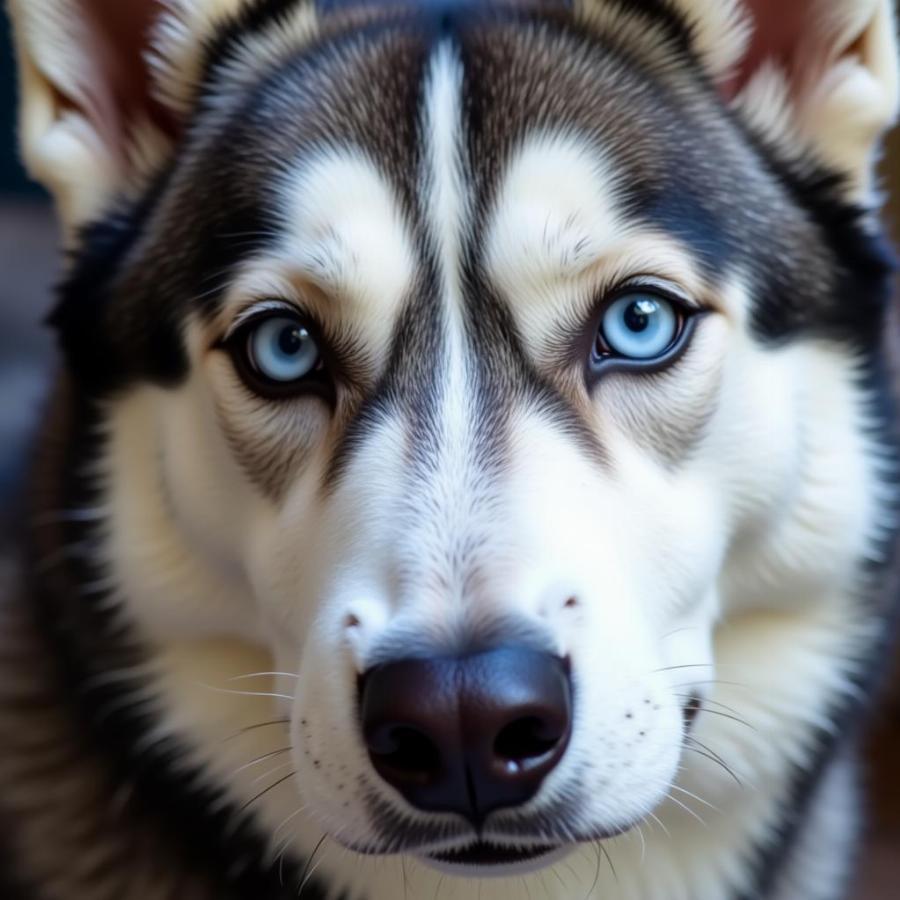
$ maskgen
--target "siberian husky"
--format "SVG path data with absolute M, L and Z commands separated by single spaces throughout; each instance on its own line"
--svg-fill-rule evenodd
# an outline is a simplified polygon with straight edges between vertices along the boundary
M 860 819 L 855 762 L 859 720 L 885 658 L 891 608 L 886 585 L 897 519 L 892 491 L 896 447 L 881 347 L 892 265 L 879 233 L 874 158 L 899 101 L 894 22 L 889 0 L 499 0 L 493 3 L 243 0 L 9 0 L 19 58 L 23 159 L 56 198 L 69 256 L 53 320 L 64 360 L 36 445 L 18 543 L 6 555 L 0 654 L 2 896 L 49 900 L 349 897 L 369 899 L 836 900 L 850 886 Z

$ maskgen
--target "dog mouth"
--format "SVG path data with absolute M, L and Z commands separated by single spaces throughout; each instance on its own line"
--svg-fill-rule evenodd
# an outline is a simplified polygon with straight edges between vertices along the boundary
M 552 845 L 521 847 L 503 846 L 482 841 L 478 841 L 464 848 L 429 854 L 429 858 L 446 865 L 475 866 L 481 867 L 515 865 L 532 862 L 558 850 L 558 846 Z

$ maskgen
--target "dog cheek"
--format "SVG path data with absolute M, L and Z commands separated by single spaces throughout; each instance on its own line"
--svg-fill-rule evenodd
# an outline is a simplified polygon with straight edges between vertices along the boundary
M 364 845 L 372 840 L 365 803 L 368 763 L 357 720 L 356 670 L 349 645 L 342 646 L 323 630 L 314 630 L 306 643 L 299 668 L 298 686 L 292 717 L 292 740 L 298 783 L 312 819 L 343 843 L 356 846 Z
M 675 775 L 683 734 L 680 707 L 670 693 L 666 679 L 659 674 L 664 662 L 655 647 L 651 630 L 636 617 L 622 617 L 613 631 L 610 616 L 596 616 L 581 631 L 582 638 L 573 646 L 571 657 L 576 708 L 575 725 L 566 774 L 581 770 L 587 827 L 620 828 L 647 814 L 663 800 Z

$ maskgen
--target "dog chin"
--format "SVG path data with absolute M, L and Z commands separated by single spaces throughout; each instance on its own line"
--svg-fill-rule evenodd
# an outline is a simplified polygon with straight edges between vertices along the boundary
M 526 875 L 559 862 L 574 849 L 572 845 L 558 846 L 530 847 L 501 846 L 483 842 L 477 842 L 461 849 L 417 856 L 420 861 L 443 874 L 463 878 L 500 878 Z

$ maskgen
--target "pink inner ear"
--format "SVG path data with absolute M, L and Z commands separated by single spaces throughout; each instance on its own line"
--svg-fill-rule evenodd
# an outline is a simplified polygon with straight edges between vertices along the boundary
M 92 33 L 96 36 L 93 49 L 102 70 L 108 96 L 120 125 L 140 113 L 147 115 L 154 124 L 168 134 L 175 134 L 176 128 L 175 117 L 152 97 L 149 71 L 144 57 L 149 45 L 153 25 L 163 10 L 162 0 L 80 0 L 80 5 L 86 18 L 90 21 Z
M 725 91 L 733 97 L 747 84 L 763 63 L 770 60 L 790 72 L 796 50 L 808 26 L 813 5 L 812 0 L 744 0 L 744 6 L 748 11 L 754 24 L 754 31 L 748 52 L 738 68 L 737 74 Z

